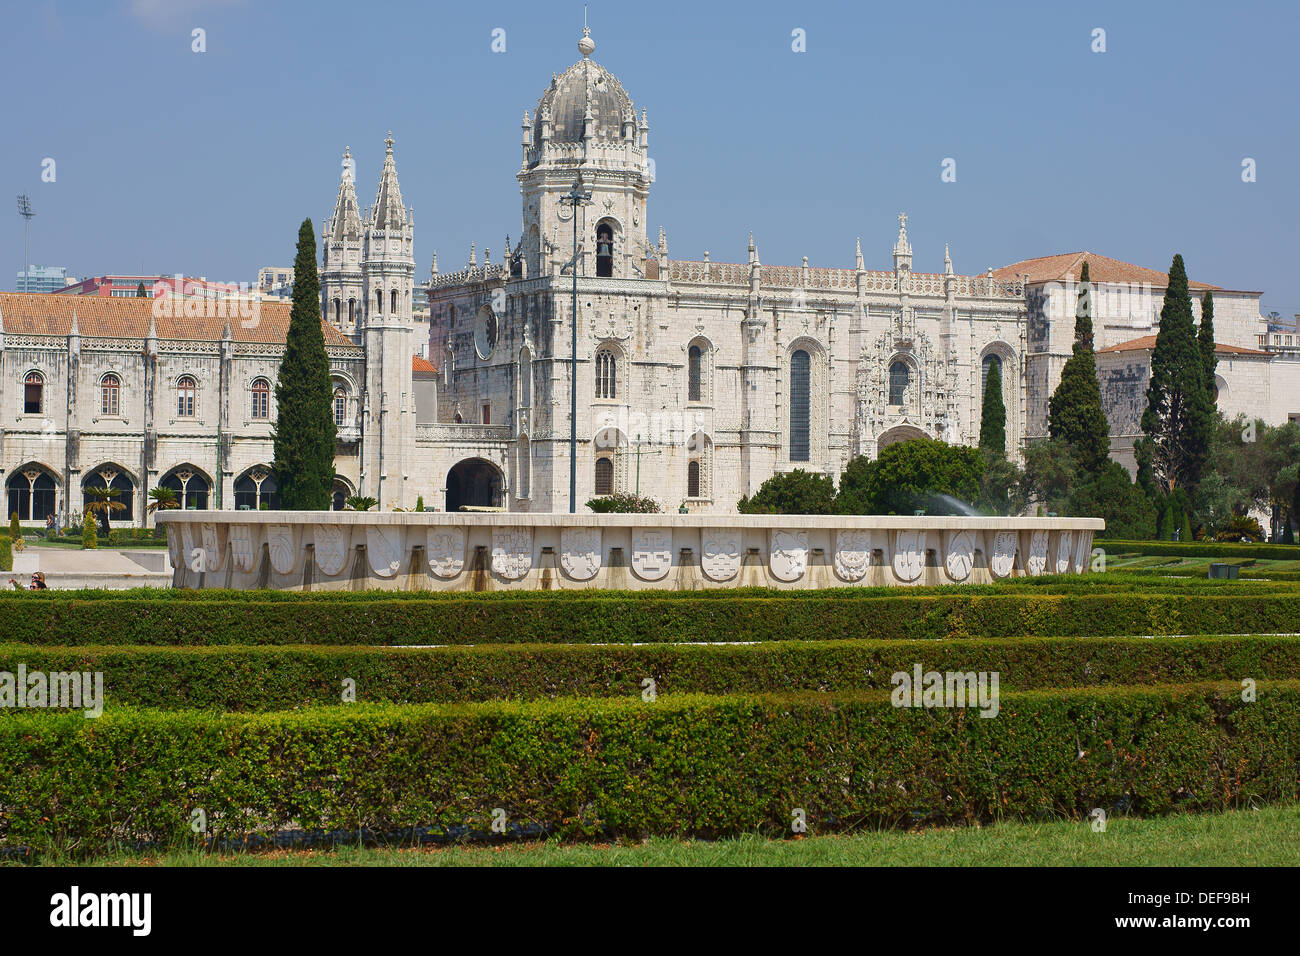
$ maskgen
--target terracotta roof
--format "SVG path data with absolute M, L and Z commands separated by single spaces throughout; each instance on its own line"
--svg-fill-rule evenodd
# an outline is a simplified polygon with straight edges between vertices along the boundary
M 425 372 L 432 373 L 437 371 L 435 367 L 426 359 L 418 355 L 413 355 L 412 362 L 413 372 Z
M 1110 346 L 1097 351 L 1102 352 L 1120 352 L 1150 350 L 1154 349 L 1157 337 L 1156 335 L 1149 335 Z M 1270 354 L 1261 350 L 1252 349 L 1221 343 L 1215 343 L 1215 354 L 1266 355 Z
M 1082 251 L 1025 260 L 994 270 L 994 277 L 1001 279 L 1014 279 L 1027 274 L 1029 283 L 1055 281 L 1078 280 L 1084 259 L 1088 262 L 1091 282 L 1141 284 L 1162 288 L 1168 285 L 1168 274 L 1093 253 Z M 1189 288 L 1220 291 L 1221 287 L 1189 280 Z
M 110 338 L 145 338 L 148 334 L 152 312 L 156 305 L 172 313 L 154 318 L 158 339 L 171 340 L 220 341 L 228 321 L 233 341 L 281 343 L 286 339 L 291 308 L 291 303 L 199 300 L 165 300 L 128 297 L 77 296 L 30 293 L 0 293 L 0 318 L 6 333 L 36 335 L 68 335 L 75 314 L 80 335 Z M 352 341 L 331 325 L 322 321 L 326 345 L 355 345 Z M 203 315 L 185 316 L 186 307 L 202 307 Z M 224 315 L 218 311 L 224 305 Z

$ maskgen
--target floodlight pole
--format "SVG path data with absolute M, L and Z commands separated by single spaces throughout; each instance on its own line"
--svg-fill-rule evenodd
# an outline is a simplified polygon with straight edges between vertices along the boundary
M 24 243 L 25 259 L 23 278 L 23 292 L 30 292 L 30 271 L 29 250 L 30 222 L 34 214 L 29 197 L 24 193 L 17 196 L 19 213 L 25 220 L 25 239 Z

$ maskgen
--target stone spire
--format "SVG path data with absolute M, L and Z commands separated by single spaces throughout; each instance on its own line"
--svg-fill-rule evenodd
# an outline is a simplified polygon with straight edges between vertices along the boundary
M 945 243 L 945 257 L 944 262 L 945 266 L 944 275 L 954 275 L 953 267 L 950 255 L 948 243 Z
M 386 154 L 375 203 L 371 211 L 371 223 L 373 227 L 383 229 L 400 229 L 407 224 L 407 211 L 403 204 L 397 177 L 393 152 L 394 141 L 390 130 L 386 139 Z
M 472 240 L 469 255 L 469 267 L 472 268 L 476 267 L 477 263 L 476 256 L 475 244 Z
M 431 278 L 438 276 L 437 252 L 435 248 L 432 257 L 431 271 L 430 274 Z
M 861 245 L 861 240 L 858 236 L 856 243 L 855 264 L 855 269 L 858 271 L 863 271 L 864 267 L 864 260 Z
M 357 240 L 361 237 L 362 225 L 355 188 L 354 161 L 349 148 L 345 148 L 342 160 L 342 176 L 333 214 L 328 222 L 326 234 L 336 240 Z
M 912 248 L 908 239 L 906 228 L 907 215 L 901 212 L 898 217 L 900 224 L 899 233 L 893 251 L 896 271 L 911 271 L 912 263 Z

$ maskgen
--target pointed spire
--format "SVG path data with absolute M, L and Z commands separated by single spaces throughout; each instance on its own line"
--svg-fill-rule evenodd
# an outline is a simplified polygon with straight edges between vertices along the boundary
M 944 260 L 945 268 L 945 275 L 953 275 L 953 267 L 949 250 L 949 244 L 945 242 L 945 256 Z
M 900 227 L 898 237 L 894 247 L 893 255 L 896 271 L 910 271 L 912 267 L 912 248 L 908 239 L 906 228 L 907 215 L 901 212 L 898 216 Z
M 855 269 L 858 271 L 864 271 L 864 260 L 861 245 L 861 238 L 857 236 L 855 258 Z
M 394 142 L 390 130 L 385 140 L 386 146 L 386 153 L 376 199 L 371 212 L 371 227 L 379 229 L 399 229 L 405 226 L 408 220 L 408 213 L 402 202 L 393 153 Z
M 355 192 L 354 162 L 349 147 L 345 147 L 342 162 L 342 175 L 333 215 L 328 221 L 325 235 L 337 241 L 359 239 L 362 232 L 362 226 L 358 203 Z
M 435 249 L 432 256 L 431 273 L 430 271 L 431 278 L 438 276 L 437 250 Z
M 69 335 L 79 335 L 79 327 L 78 318 L 75 306 L 74 307 L 72 313 L 71 325 Z
M 229 341 L 233 338 L 229 315 L 228 314 L 225 318 L 222 335 L 222 341 Z
M 475 246 L 475 244 L 472 240 L 469 256 L 469 264 L 470 268 L 474 268 L 477 264 Z
M 657 248 L 658 255 L 660 259 L 666 259 L 668 255 L 668 246 L 665 228 L 661 225 L 659 228 Z
M 158 335 L 156 323 L 156 309 L 152 308 L 150 310 L 150 320 L 148 332 L 146 337 L 149 339 L 156 339 Z
M 748 253 L 749 261 L 752 265 L 756 260 L 756 249 L 752 229 L 749 234 L 748 245 Z

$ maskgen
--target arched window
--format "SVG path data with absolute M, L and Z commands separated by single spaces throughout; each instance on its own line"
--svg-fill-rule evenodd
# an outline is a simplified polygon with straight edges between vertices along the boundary
M 376 291 L 376 307 L 377 313 L 382 314 L 382 306 L 383 304 L 382 289 Z
M 118 416 L 120 412 L 120 379 L 115 373 L 110 373 L 103 376 L 101 380 L 101 414 L 105 416 Z
M 390 291 L 390 313 L 395 314 L 398 310 L 398 293 L 396 289 Z
M 260 468 L 254 468 L 237 479 L 234 485 L 236 510 L 279 510 L 278 488 L 273 474 Z
M 996 363 L 999 373 L 999 377 L 1002 378 L 1003 369 L 1001 358 L 993 353 L 985 357 L 982 364 L 982 389 L 986 385 L 990 368 Z
M 270 384 L 266 379 L 258 378 L 251 384 L 251 417 L 256 420 L 264 420 L 269 419 Z
M 196 412 L 196 380 L 192 377 L 187 375 L 181 377 L 177 383 L 177 417 L 194 417 Z
M 333 301 L 334 313 L 334 323 L 339 325 L 341 314 L 341 302 L 339 298 L 335 298 Z
M 191 466 L 184 465 L 175 469 L 160 481 L 159 486 L 169 488 L 175 495 L 179 508 L 186 510 L 198 509 L 207 510 L 210 490 L 209 482 Z
M 355 298 L 350 297 L 348 301 L 349 308 L 348 315 L 348 321 L 349 325 L 355 324 L 355 306 L 356 302 Z
M 331 497 L 331 508 L 335 511 L 340 511 L 344 510 L 346 501 L 351 495 L 351 491 L 348 485 L 343 481 L 336 477 L 333 482 Z
M 602 349 L 597 352 L 596 359 L 596 399 L 615 399 L 617 395 L 617 366 L 615 353 L 607 349 Z
M 692 345 L 688 352 L 688 401 L 702 401 L 702 351 L 699 346 Z
M 42 520 L 56 511 L 57 488 L 53 479 L 41 468 L 33 466 L 13 471 L 6 482 L 7 492 L 7 514 L 17 513 L 21 521 L 34 520 Z
M 613 494 L 613 480 L 614 470 L 612 458 L 607 457 L 597 458 L 595 465 L 595 495 L 602 496 Z
M 528 436 L 522 434 L 517 441 L 517 472 L 516 493 L 518 498 L 525 499 L 529 498 L 531 494 L 531 445 Z
M 43 388 L 44 380 L 41 372 L 33 371 L 27 374 L 24 381 L 24 414 L 41 414 L 43 410 Z
M 900 360 L 891 364 L 889 371 L 889 406 L 899 406 L 904 405 L 910 377 L 910 371 L 908 365 Z
M 612 277 L 613 267 L 613 229 L 608 223 L 602 223 L 597 227 L 596 256 L 596 277 Z
M 809 353 L 803 350 L 796 350 L 791 357 L 789 456 L 790 461 L 810 461 L 810 386 L 811 362 Z
M 701 497 L 700 484 L 700 464 L 699 460 L 693 459 L 688 462 L 687 489 L 687 498 L 697 498 Z
M 531 355 L 529 349 L 521 349 L 519 364 L 520 390 L 520 407 L 531 408 L 531 381 L 532 377 L 531 366 Z
M 341 387 L 336 387 L 333 394 L 333 412 L 335 425 L 342 428 L 346 424 L 347 408 L 347 392 Z

